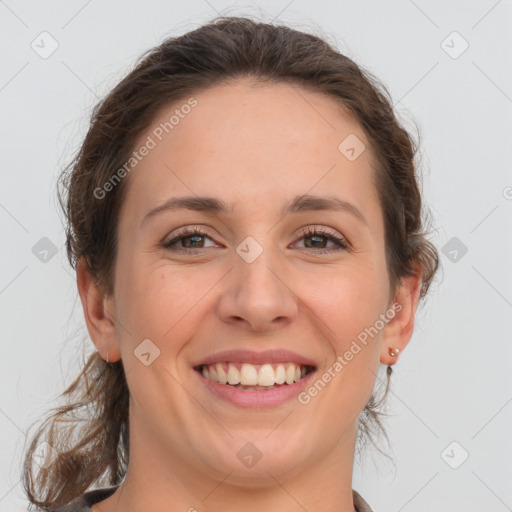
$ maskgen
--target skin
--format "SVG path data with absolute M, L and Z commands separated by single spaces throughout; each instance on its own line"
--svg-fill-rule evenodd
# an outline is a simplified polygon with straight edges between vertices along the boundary
M 385 258 L 383 217 L 372 178 L 373 162 L 369 143 L 361 127 L 328 97 L 285 84 L 256 85 L 241 79 L 193 95 L 199 103 L 132 171 L 118 224 L 119 241 L 113 296 L 105 295 L 95 284 L 82 261 L 78 269 L 78 287 L 90 336 L 103 358 L 113 362 L 122 358 L 130 391 L 130 463 L 125 481 L 113 496 L 93 506 L 94 512 L 151 510 L 155 512 L 194 509 L 202 511 L 353 511 L 352 480 L 357 419 L 372 392 L 379 364 L 394 364 L 398 358 L 389 356 L 388 348 L 404 349 L 412 336 L 421 275 L 405 278 L 394 300 L 403 307 L 307 405 L 296 400 L 265 410 L 241 409 L 214 398 L 199 384 L 191 364 L 214 352 L 236 348 L 254 349 L 285 348 L 314 359 L 321 376 L 364 330 L 392 306 Z M 368 224 L 345 212 L 310 211 L 280 216 L 280 208 L 292 198 L 302 194 L 332 195 L 358 206 Z M 173 196 L 209 196 L 224 200 L 234 209 L 226 214 L 212 215 L 186 210 L 162 213 L 140 225 L 147 212 Z M 209 231 L 205 238 L 183 240 L 196 254 L 183 255 L 161 247 L 180 227 L 197 226 Z M 327 228 L 349 241 L 351 249 L 319 253 L 321 249 L 338 247 L 326 238 L 316 241 L 298 230 L 308 226 Z M 368 148 L 354 161 L 349 161 L 337 148 L 350 133 L 358 136 Z M 249 235 L 263 247 L 263 253 L 250 265 L 236 253 L 236 247 Z M 148 337 L 160 349 L 160 356 L 146 367 L 133 353 L 139 344 Z M 249 440 L 263 455 L 256 465 L 247 468 L 236 455 Z M 141 141 L 178 106 L 173 105 L 161 112 Z M 179 241 L 173 248 L 188 247 Z

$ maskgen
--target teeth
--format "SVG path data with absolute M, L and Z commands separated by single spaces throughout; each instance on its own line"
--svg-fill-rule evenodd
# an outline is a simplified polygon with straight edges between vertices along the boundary
M 229 385 L 235 385 L 240 383 L 240 373 L 236 367 L 231 364 L 229 364 L 229 368 L 227 376 L 228 380 Z
M 221 363 L 217 363 L 216 367 L 218 379 L 218 382 L 225 384 L 228 382 L 228 377 L 226 372 L 225 372 Z
M 285 382 L 286 378 L 286 373 L 283 365 L 281 363 L 279 366 L 278 364 L 275 374 L 275 383 L 278 384 L 282 384 Z
M 258 385 L 258 373 L 255 367 L 251 365 L 247 364 L 243 364 L 240 373 L 240 383 L 243 385 Z
M 295 376 L 295 365 L 289 365 L 286 371 L 286 383 L 289 384 L 293 384 Z
M 270 364 L 265 364 L 261 366 L 259 371 L 257 375 L 257 384 L 260 386 L 273 386 L 275 383 L 275 372 Z
M 218 363 L 210 365 L 203 365 L 201 370 L 204 377 L 212 381 L 239 387 L 244 386 L 273 387 L 276 384 L 281 385 L 285 383 L 290 385 L 301 380 L 306 374 L 306 367 L 302 365 L 297 365 L 293 363 L 280 363 L 276 365 L 269 364 L 255 365 L 248 363 L 233 363 Z

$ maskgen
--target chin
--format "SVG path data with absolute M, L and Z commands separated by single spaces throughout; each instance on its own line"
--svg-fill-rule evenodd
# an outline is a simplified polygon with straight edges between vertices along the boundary
M 229 437 L 229 442 L 223 447 L 208 456 L 208 467 L 225 476 L 229 474 L 228 481 L 232 484 L 238 483 L 247 487 L 249 478 L 254 488 L 267 486 L 276 483 L 272 477 L 278 478 L 294 471 L 300 471 L 301 466 L 306 465 L 305 459 L 308 455 L 307 447 L 305 442 L 291 442 L 289 434 L 284 431 L 280 432 L 272 429 L 265 429 L 265 431 L 256 433 L 251 431 L 252 436 L 246 434 L 235 439 Z

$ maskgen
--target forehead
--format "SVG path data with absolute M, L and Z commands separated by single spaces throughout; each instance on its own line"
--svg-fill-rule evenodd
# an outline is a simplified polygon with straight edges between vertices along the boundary
M 350 114 L 330 97 L 287 83 L 256 83 L 245 80 L 236 81 L 212 87 L 192 95 L 161 110 L 148 129 L 140 136 L 138 147 L 151 139 L 153 148 L 144 156 L 131 173 L 125 202 L 130 204 L 130 212 L 141 217 L 151 208 L 174 196 L 192 195 L 221 197 L 237 211 L 264 206 L 269 211 L 274 203 L 277 211 L 286 200 L 299 194 L 337 194 L 365 208 L 377 200 L 372 179 L 372 157 L 367 139 L 362 129 Z M 351 160 L 339 148 L 345 140 L 359 140 L 357 150 L 367 147 L 356 160 Z

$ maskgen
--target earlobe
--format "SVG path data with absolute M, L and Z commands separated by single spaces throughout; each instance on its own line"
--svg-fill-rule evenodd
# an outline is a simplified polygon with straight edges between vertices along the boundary
M 419 300 L 422 282 L 421 281 L 421 269 L 417 267 L 415 275 L 401 278 L 401 285 L 395 298 L 395 302 L 401 306 L 395 308 L 395 314 L 385 327 L 382 342 L 380 363 L 387 365 L 392 365 L 396 363 L 400 353 L 402 353 L 412 337 L 414 327 L 416 310 Z
M 120 353 L 115 326 L 115 322 L 109 311 L 113 298 L 105 295 L 100 286 L 96 283 L 83 256 L 77 263 L 77 284 L 87 328 L 92 341 L 100 354 L 106 361 L 107 353 L 110 362 L 114 362 L 120 359 Z

